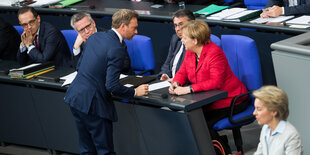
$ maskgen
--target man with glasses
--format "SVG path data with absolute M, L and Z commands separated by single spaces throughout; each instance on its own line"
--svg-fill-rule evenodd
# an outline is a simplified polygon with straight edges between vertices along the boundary
M 174 27 L 176 34 L 173 35 L 170 43 L 169 52 L 164 64 L 163 65 L 159 74 L 158 75 L 160 78 L 160 80 L 172 80 L 175 74 L 179 69 L 183 61 L 185 54 L 185 50 L 184 46 L 181 41 L 182 36 L 181 27 L 184 24 L 188 21 L 193 20 L 195 20 L 195 17 L 192 12 L 186 9 L 181 9 L 174 13 L 173 19 Z
M 92 18 L 90 14 L 85 12 L 79 12 L 81 13 L 74 14 L 71 18 L 71 24 L 72 28 L 77 31 L 78 35 L 75 41 L 73 48 L 73 65 L 75 68 L 77 64 L 83 50 L 84 44 L 88 38 L 96 32 L 99 31 L 105 31 L 103 28 L 97 27 L 95 22 Z
M 19 52 L 17 52 L 17 58 L 18 62 L 22 65 L 27 65 L 33 63 L 39 63 L 43 62 L 52 61 L 57 66 L 71 66 L 71 60 L 70 51 L 66 41 L 64 37 L 60 31 L 50 24 L 45 22 L 41 22 L 40 16 L 39 16 L 34 8 L 25 6 L 19 9 L 18 12 L 18 18 L 20 25 L 25 29 L 21 36 L 21 42 Z

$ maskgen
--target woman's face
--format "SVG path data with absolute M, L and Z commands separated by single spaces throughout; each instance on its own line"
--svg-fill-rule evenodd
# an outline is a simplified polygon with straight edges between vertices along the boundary
M 193 51 L 193 50 L 197 45 L 197 40 L 195 39 L 191 39 L 186 32 L 182 32 L 182 40 L 181 40 L 184 45 L 186 50 Z
M 256 98 L 255 101 L 254 106 L 255 104 L 255 109 L 253 113 L 254 117 L 255 116 L 258 123 L 258 124 L 263 125 L 263 124 L 267 124 L 267 125 L 271 123 L 273 119 L 276 119 L 275 116 L 277 112 L 273 111 L 269 111 L 265 105 L 266 104 L 262 101 Z

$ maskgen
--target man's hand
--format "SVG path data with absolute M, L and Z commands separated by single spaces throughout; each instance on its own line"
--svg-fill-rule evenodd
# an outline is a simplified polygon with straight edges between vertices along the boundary
M 149 85 L 148 84 L 145 84 L 141 85 L 135 89 L 136 93 L 136 96 L 140 96 L 147 95 L 149 91 Z
M 174 82 L 174 83 L 170 85 L 169 89 L 169 93 L 172 94 L 176 94 L 175 91 L 176 88 L 179 87 L 179 83 L 178 82 Z
M 162 74 L 160 80 L 164 81 L 169 80 L 169 78 L 167 74 Z
M 32 45 L 34 40 L 36 36 L 33 36 L 31 32 L 32 31 L 24 31 L 21 36 L 22 45 L 24 45 L 28 48 L 29 45 Z
M 76 50 L 80 48 L 80 46 L 87 40 L 85 40 L 80 36 L 82 35 L 78 35 L 75 41 L 73 48 Z
M 268 9 L 266 12 L 264 12 L 266 16 L 271 17 L 277 17 L 283 14 L 283 12 L 282 7 L 281 7 L 274 5 L 273 7 L 269 8 Z

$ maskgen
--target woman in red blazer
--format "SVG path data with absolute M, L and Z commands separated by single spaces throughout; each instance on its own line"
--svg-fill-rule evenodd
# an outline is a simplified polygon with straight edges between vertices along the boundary
M 230 103 L 234 96 L 247 92 L 246 88 L 240 80 L 232 72 L 225 55 L 221 48 L 214 44 L 210 39 L 210 30 L 207 24 L 204 21 L 198 20 L 187 22 L 182 28 L 182 41 L 186 48 L 186 52 L 184 60 L 179 70 L 176 74 L 168 91 L 172 94 L 182 95 L 195 92 L 206 91 L 216 89 L 228 92 L 228 97 L 215 102 L 203 108 L 209 129 L 212 129 L 213 124 L 221 119 L 228 116 Z M 241 103 L 244 101 L 240 101 L 235 105 L 239 105 L 235 108 L 237 113 L 243 111 L 247 107 L 246 103 Z M 184 86 L 188 81 L 192 84 L 188 86 Z

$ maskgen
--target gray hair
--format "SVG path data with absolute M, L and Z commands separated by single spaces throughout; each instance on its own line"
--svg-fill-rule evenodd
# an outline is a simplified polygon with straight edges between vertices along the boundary
M 75 23 L 79 21 L 85 17 L 87 17 L 92 23 L 93 21 L 93 20 L 90 14 L 86 12 L 80 12 L 76 14 L 74 14 L 71 18 L 71 22 L 70 20 L 71 27 L 75 29 L 76 30 L 74 26 L 74 22 Z

